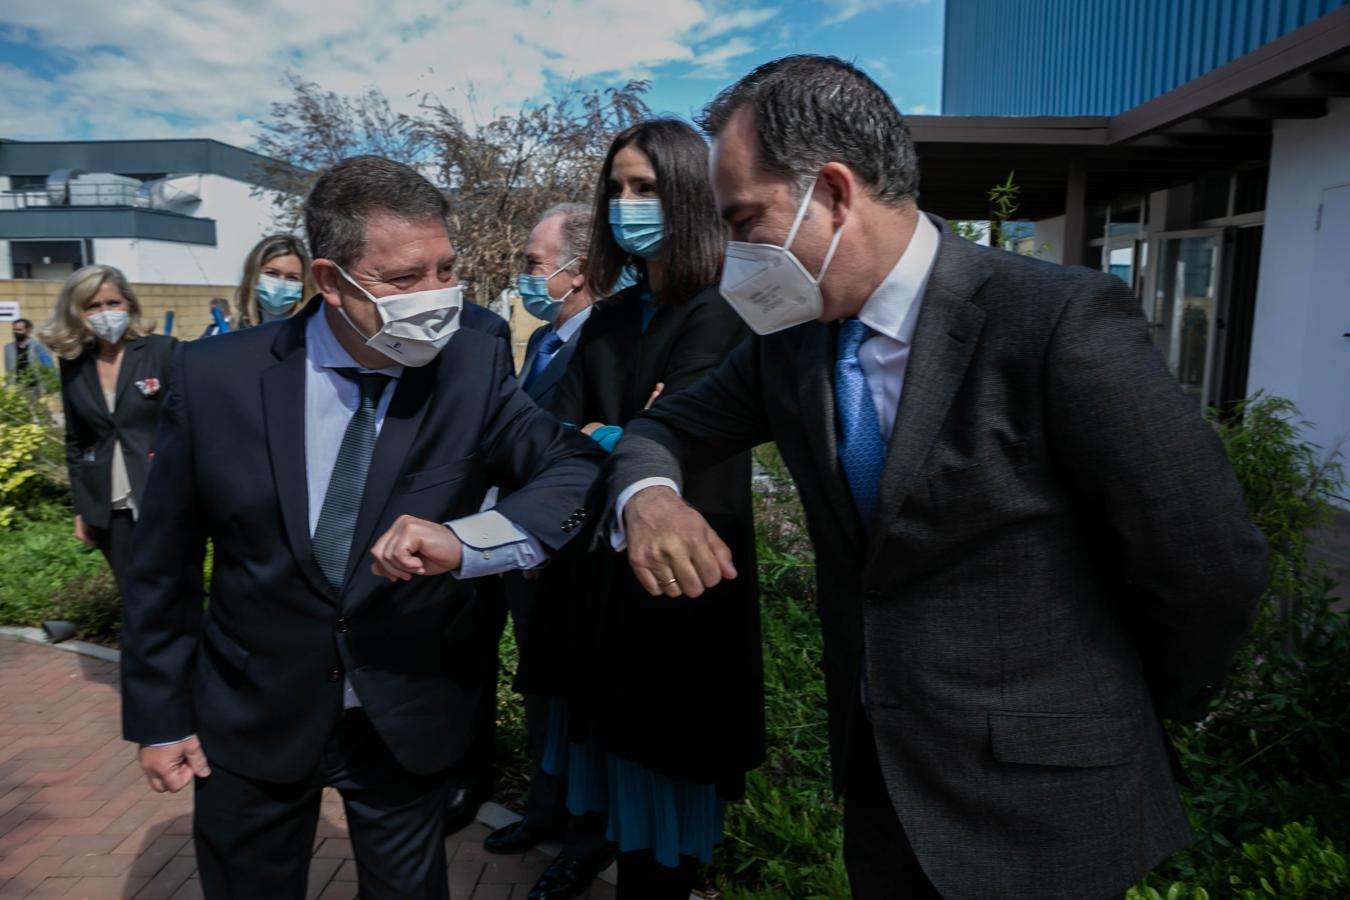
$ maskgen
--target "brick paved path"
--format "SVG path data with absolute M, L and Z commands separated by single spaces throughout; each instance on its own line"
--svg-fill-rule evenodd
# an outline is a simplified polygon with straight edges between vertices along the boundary
M 178 795 L 157 795 L 146 786 L 129 745 L 120 739 L 120 707 L 113 664 L 53 648 L 29 645 L 0 638 L 0 898 L 84 898 L 88 900 L 173 900 L 201 897 L 190 838 L 190 790 Z M 447 839 L 452 900 L 522 900 L 550 858 L 537 851 L 513 858 L 484 853 L 481 842 L 489 829 L 478 823 Z M 326 793 L 310 870 L 309 899 L 355 900 L 355 869 L 340 801 L 335 793 Z M 591 900 L 609 900 L 614 894 L 611 886 L 597 881 L 588 895 Z

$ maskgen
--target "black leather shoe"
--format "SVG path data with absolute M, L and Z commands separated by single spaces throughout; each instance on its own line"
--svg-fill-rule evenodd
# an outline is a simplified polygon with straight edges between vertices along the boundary
M 569 900 L 578 896 L 586 890 L 603 867 L 596 864 L 573 858 L 559 856 L 542 874 L 528 895 L 528 900 Z
M 447 802 L 445 828 L 445 835 L 451 835 L 475 822 L 479 807 L 490 798 L 491 790 L 482 785 L 468 786 L 451 787 L 447 794 Z
M 522 819 L 493 832 L 484 839 L 483 844 L 485 850 L 492 853 L 513 855 L 523 853 L 538 844 L 548 840 L 559 839 L 561 835 L 558 829 L 532 827 L 526 820 Z

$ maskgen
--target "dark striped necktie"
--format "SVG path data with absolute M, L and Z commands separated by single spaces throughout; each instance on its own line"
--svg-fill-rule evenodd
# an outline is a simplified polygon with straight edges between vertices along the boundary
M 376 440 L 376 412 L 380 397 L 391 376 L 377 373 L 363 373 L 353 368 L 335 368 L 335 372 L 356 382 L 360 393 L 359 404 L 346 429 L 325 495 L 317 525 L 312 540 L 313 554 L 326 579 L 335 590 L 341 591 L 348 567 L 352 541 Z

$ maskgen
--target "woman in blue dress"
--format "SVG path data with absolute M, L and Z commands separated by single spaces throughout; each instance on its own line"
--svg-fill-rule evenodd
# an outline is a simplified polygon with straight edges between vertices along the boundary
M 687 476 L 682 493 L 728 543 L 741 578 L 725 582 L 696 599 L 648 596 L 633 576 L 623 554 L 611 551 L 607 534 L 572 544 L 581 547 L 547 576 L 566 603 L 567 618 L 550 636 L 553 673 L 569 697 L 557 705 L 545 768 L 569 776 L 568 803 L 574 814 L 606 810 L 609 838 L 619 845 L 619 897 L 646 900 L 686 896 L 722 836 L 724 803 L 743 795 L 745 773 L 763 761 L 763 691 L 749 455 L 744 453 Z M 631 267 L 638 282 L 599 302 L 579 337 L 576 352 L 557 390 L 553 411 L 611 449 L 624 425 L 651 401 L 678 391 L 714 368 L 748 332 L 717 290 L 726 238 L 709 186 L 707 145 L 689 124 L 662 118 L 637 124 L 614 139 L 597 185 L 588 272 L 592 288 L 601 297 Z

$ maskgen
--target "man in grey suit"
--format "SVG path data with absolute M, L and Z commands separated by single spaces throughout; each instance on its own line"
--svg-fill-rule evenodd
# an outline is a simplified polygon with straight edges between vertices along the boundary
M 716 371 L 632 422 L 611 459 L 607 477 L 616 545 L 626 538 L 633 570 L 651 593 L 695 597 L 735 571 L 720 540 L 678 495 L 680 472 L 774 439 L 798 486 L 815 547 L 834 775 L 845 800 L 845 858 L 855 897 L 1096 898 L 1116 896 L 1192 837 L 1174 782 L 1172 757 L 1159 717 L 1200 717 L 1245 633 L 1266 579 L 1266 552 L 1218 441 L 1153 349 L 1137 301 L 1120 281 L 1096 271 L 1065 268 L 974 245 L 918 209 L 917 161 L 906 126 L 886 94 L 859 69 L 836 59 L 798 55 L 764 65 L 714 99 L 702 121 L 714 138 L 712 175 L 717 201 L 731 232 L 722 292 L 756 331 Z

